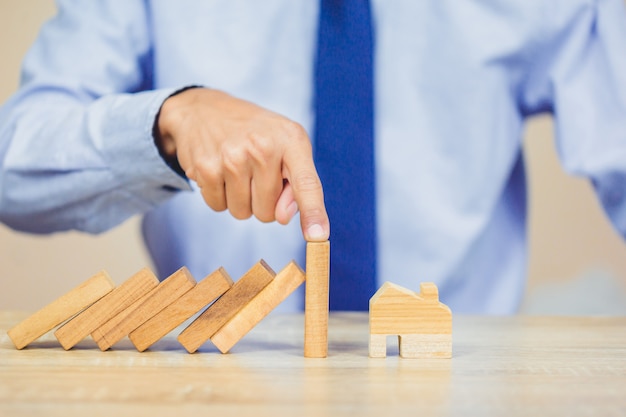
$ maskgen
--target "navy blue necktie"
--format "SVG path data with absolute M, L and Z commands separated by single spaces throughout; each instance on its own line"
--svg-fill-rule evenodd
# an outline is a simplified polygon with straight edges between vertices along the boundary
M 315 73 L 315 121 L 314 154 L 316 166 L 324 188 L 325 201 L 331 223 L 330 296 L 329 306 L 331 310 L 369 310 L 368 300 L 376 291 L 376 242 L 375 185 L 373 131 L 373 38 L 369 0 L 321 0 Z

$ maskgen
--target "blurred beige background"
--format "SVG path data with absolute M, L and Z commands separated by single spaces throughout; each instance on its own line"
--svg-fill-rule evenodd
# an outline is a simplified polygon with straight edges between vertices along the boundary
M 626 246 L 611 227 L 599 206 L 587 181 L 566 176 L 561 170 L 555 152 L 550 117 L 540 117 L 529 122 L 526 130 L 525 141 L 530 187 L 530 243 L 531 251 L 528 290 L 522 313 L 582 314 L 626 314 Z M 118 284 L 140 268 L 152 265 L 143 247 L 139 231 L 139 218 L 133 218 L 122 226 L 100 236 L 92 236 L 73 232 L 44 236 L 20 234 L 0 225 L 0 309 L 36 310 L 101 269 L 106 269 Z M 18 88 L 20 60 L 35 37 L 42 22 L 55 13 L 53 0 L 1 0 L 0 6 L 0 104 Z

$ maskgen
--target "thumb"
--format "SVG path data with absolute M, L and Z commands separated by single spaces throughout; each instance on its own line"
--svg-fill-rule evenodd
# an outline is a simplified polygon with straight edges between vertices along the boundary
M 301 225 L 303 235 L 307 241 L 323 241 L 328 240 L 329 235 L 328 218 L 324 210 L 324 215 L 320 216 L 316 219 L 314 215 L 305 216 L 301 214 Z M 285 184 L 276 206 L 275 217 L 280 224 L 287 224 L 298 211 L 298 205 L 294 195 L 293 188 L 289 182 L 285 180 Z M 313 211 L 309 210 L 304 212 L 310 213 Z

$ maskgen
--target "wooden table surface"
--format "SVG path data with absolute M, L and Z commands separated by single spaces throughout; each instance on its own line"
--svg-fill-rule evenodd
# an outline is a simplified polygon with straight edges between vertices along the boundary
M 138 353 L 126 338 L 108 352 L 100 352 L 92 340 L 86 340 L 70 351 L 64 351 L 51 333 L 21 351 L 15 350 L 5 331 L 26 316 L 13 312 L 0 312 L 0 416 L 37 415 L 130 416 L 181 415 L 242 416 L 286 415 L 293 416 L 425 416 L 429 415 L 462 416 L 558 415 L 569 416 L 626 416 L 626 318 L 506 317 L 453 317 L 453 358 L 430 360 L 397 358 L 397 342 L 390 343 L 387 359 L 369 359 L 367 349 L 368 331 L 367 314 L 351 313 L 331 314 L 329 332 L 329 357 L 325 359 L 304 359 L 303 354 L 303 317 L 299 315 L 270 316 L 234 347 L 231 354 L 222 355 L 208 342 L 195 354 L 189 354 L 177 343 L 174 332 L 144 353 Z

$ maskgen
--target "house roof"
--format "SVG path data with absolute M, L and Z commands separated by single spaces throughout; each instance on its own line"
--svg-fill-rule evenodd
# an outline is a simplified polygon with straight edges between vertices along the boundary
M 419 301 L 439 302 L 438 293 L 438 289 L 434 283 L 420 283 L 420 293 L 418 293 L 393 283 L 386 281 L 370 299 L 370 306 L 377 303 L 381 298 L 396 297 L 405 297 Z

